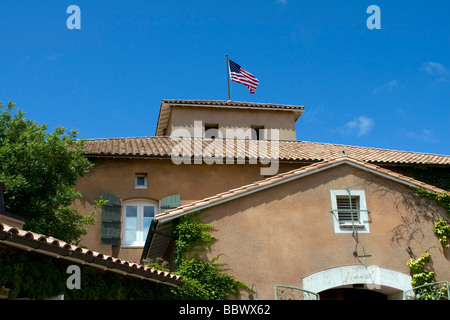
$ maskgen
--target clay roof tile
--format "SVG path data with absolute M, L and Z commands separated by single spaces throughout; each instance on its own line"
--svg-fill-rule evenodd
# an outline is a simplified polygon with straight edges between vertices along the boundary
M 216 155 L 225 158 L 230 155 L 227 146 L 233 145 L 233 159 L 256 157 L 256 149 L 252 146 L 261 142 L 236 140 L 231 142 L 227 140 L 205 140 L 183 139 L 161 136 L 154 137 L 143 137 L 96 139 L 88 140 L 85 149 L 87 156 L 103 157 L 107 156 L 126 157 L 160 157 L 169 158 L 177 145 L 185 143 L 186 148 L 180 151 L 191 151 L 188 156 L 202 156 L 202 151 L 220 143 L 223 143 L 223 154 Z M 372 148 L 302 141 L 278 141 L 278 148 L 279 154 L 277 158 L 281 161 L 316 162 L 339 158 L 344 151 L 350 158 L 371 163 L 386 164 L 421 164 L 450 165 L 450 156 L 424 153 Z M 272 149 L 269 141 L 267 148 L 267 156 L 259 157 L 270 159 Z M 215 152 L 221 149 L 216 147 Z
M 93 267 L 108 266 L 109 270 L 114 271 L 119 269 L 122 274 L 131 263 L 124 260 L 114 258 L 105 254 L 87 249 L 71 245 L 61 240 L 55 238 L 42 235 L 29 231 L 21 230 L 15 227 L 10 226 L 4 223 L 0 223 L 0 242 L 7 246 L 17 247 L 22 248 L 27 247 L 31 250 L 38 249 L 40 253 L 51 255 L 57 254 L 60 258 L 64 259 L 70 256 L 71 259 L 79 259 L 80 263 L 89 262 Z M 182 285 L 182 277 L 165 272 L 156 271 L 157 275 L 153 276 L 156 269 L 148 268 L 144 268 L 144 276 L 153 281 L 162 282 L 172 285 Z M 128 275 L 133 276 L 131 269 Z

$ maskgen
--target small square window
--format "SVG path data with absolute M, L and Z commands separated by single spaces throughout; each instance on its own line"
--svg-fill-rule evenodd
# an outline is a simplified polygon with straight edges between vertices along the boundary
M 337 209 L 338 219 L 340 224 L 350 224 L 353 222 L 359 225 L 360 221 L 360 216 L 359 211 L 360 205 L 360 201 L 359 197 L 355 196 L 336 196 Z
M 331 211 L 333 215 L 335 233 L 351 233 L 354 231 L 365 233 L 369 233 L 369 217 L 366 202 L 364 190 L 331 190 L 331 201 L 332 207 Z
M 139 173 L 135 175 L 135 188 L 138 189 L 146 189 L 147 187 L 147 174 L 145 173 Z

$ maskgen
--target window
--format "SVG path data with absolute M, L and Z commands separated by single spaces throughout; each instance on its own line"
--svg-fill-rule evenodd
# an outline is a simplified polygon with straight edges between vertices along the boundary
M 338 218 L 340 224 L 351 224 L 352 222 L 359 223 L 359 216 L 360 218 L 359 211 L 359 197 L 351 196 L 349 200 L 349 196 L 337 196 L 336 200 L 337 204 L 337 208 Z
M 257 140 L 264 139 L 264 126 L 258 125 L 259 126 L 253 125 L 251 127 L 252 134 L 252 138 L 253 140 Z
M 145 173 L 136 173 L 135 178 L 135 188 L 138 189 L 147 189 L 147 174 Z
M 205 138 L 208 139 L 212 139 L 219 138 L 219 133 L 218 128 L 219 128 L 218 124 L 205 124 Z
M 333 214 L 334 228 L 336 233 L 351 233 L 355 231 L 365 233 L 369 233 L 369 225 L 368 212 L 366 204 L 365 194 L 363 190 L 331 190 L 331 201 L 332 207 L 331 211 Z
M 124 202 L 122 209 L 122 240 L 121 242 L 122 246 L 143 246 L 145 242 L 151 223 L 154 217 L 158 212 L 158 203 L 150 201 L 141 200 L 137 201 L 132 201 Z

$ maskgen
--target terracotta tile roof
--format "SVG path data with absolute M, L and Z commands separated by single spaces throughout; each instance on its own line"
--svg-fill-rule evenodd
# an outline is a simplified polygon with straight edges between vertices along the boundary
M 114 272 L 128 276 L 174 286 L 182 285 L 182 278 L 170 273 L 142 266 L 135 263 L 119 259 L 97 252 L 69 244 L 61 240 L 31 232 L 22 230 L 8 225 L 4 223 L 0 223 L 0 244 L 7 246 L 36 251 L 40 253 L 80 263 L 86 263 L 90 266 Z
M 361 169 L 365 169 L 371 172 L 407 185 L 418 188 L 423 188 L 431 192 L 442 193 L 447 193 L 447 191 L 403 175 L 391 171 L 373 164 L 346 157 L 340 157 L 340 158 L 316 163 L 273 176 L 260 181 L 227 191 L 213 196 L 168 210 L 156 216 L 155 219 L 161 221 L 167 221 L 187 213 L 193 212 L 208 207 L 258 191 L 262 190 L 268 187 L 276 186 L 277 184 L 287 182 L 326 169 L 343 164 L 349 164 L 357 167 Z
M 161 104 L 180 105 L 208 106 L 226 106 L 224 107 L 230 106 L 238 108 L 253 108 L 251 109 L 258 108 L 275 109 L 298 110 L 304 110 L 304 106 L 279 104 L 263 103 L 246 102 L 219 100 L 182 100 L 170 99 L 162 100 Z
M 279 161 L 312 162 L 330 160 L 341 156 L 344 150 L 349 157 L 362 161 L 380 164 L 421 164 L 450 165 L 450 156 L 425 153 L 403 151 L 375 148 L 323 143 L 302 141 L 279 141 L 278 155 Z M 169 137 L 161 137 L 140 137 L 97 139 L 90 139 L 85 147 L 86 153 L 95 156 L 140 157 L 170 158 L 172 151 L 175 146 L 179 145 L 181 140 Z M 234 159 L 243 156 L 248 159 L 258 157 L 257 141 L 241 140 L 236 141 L 230 140 L 184 139 L 183 141 L 191 144 L 190 150 L 195 150 L 189 156 L 201 155 L 201 150 L 194 149 L 194 142 L 201 143 L 203 150 L 214 145 L 222 142 L 223 154 L 227 154 L 226 147 L 228 143 L 234 143 Z M 267 152 L 269 156 L 272 149 L 272 143 L 267 141 Z
M 249 109 L 285 111 L 289 111 L 294 112 L 296 121 L 300 117 L 304 110 L 303 106 L 262 103 L 243 102 L 216 100 L 162 100 L 161 103 L 156 130 L 156 135 L 159 136 L 164 135 L 164 130 L 167 126 L 168 120 L 170 116 L 172 106 L 195 107 L 222 108 L 245 109 Z

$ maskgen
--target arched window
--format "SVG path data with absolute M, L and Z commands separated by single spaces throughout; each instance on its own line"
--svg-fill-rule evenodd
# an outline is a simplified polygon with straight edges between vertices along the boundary
M 154 201 L 142 200 L 134 200 L 130 201 L 123 202 L 122 213 L 122 238 L 121 245 L 124 247 L 128 247 L 135 246 L 140 247 L 144 246 L 147 235 L 152 221 L 154 217 L 158 212 L 158 203 Z

